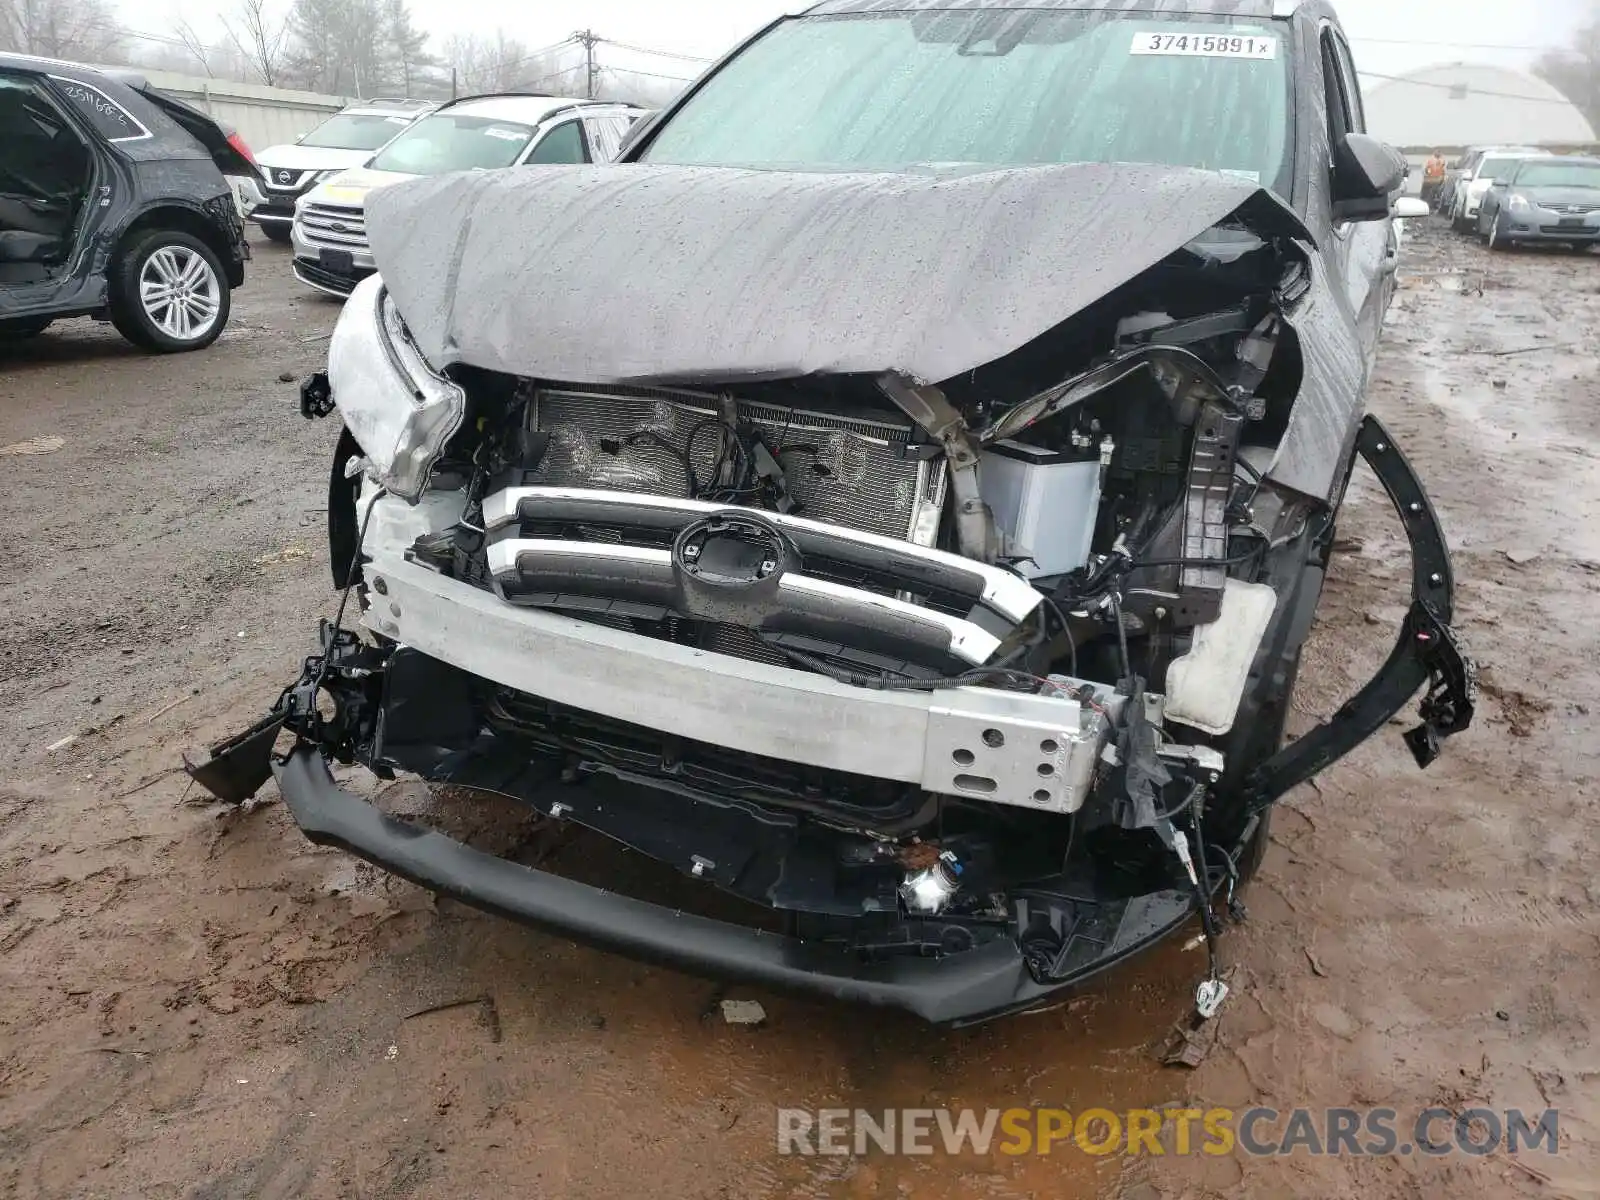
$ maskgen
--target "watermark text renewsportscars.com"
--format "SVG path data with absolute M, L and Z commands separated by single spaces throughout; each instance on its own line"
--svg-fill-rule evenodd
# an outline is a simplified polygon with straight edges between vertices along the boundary
M 1117 1112 L 1104 1109 L 1014 1108 L 1002 1109 L 777 1109 L 776 1144 L 780 1155 L 831 1156 L 967 1154 L 1046 1155 L 1057 1152 L 1079 1152 L 1090 1155 L 1213 1155 L 1288 1156 L 1490 1155 L 1497 1152 L 1559 1154 L 1559 1111 L 1428 1108 L 1409 1115 L 1390 1108 L 1299 1108 L 1283 1111 L 1267 1107 L 1135 1109 Z

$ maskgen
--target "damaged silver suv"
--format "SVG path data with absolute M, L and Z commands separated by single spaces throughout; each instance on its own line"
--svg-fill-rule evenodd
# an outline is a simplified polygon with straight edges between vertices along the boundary
M 1421 766 L 1472 719 L 1473 671 L 1453 637 L 1450 557 L 1427 495 L 1362 400 L 1392 282 L 1402 157 L 1365 134 L 1355 71 L 1332 10 L 1320 2 L 1176 0 L 1131 11 L 1074 0 L 829 0 L 752 38 L 637 133 L 617 166 L 523 168 L 418 180 L 371 198 L 377 276 L 358 286 L 301 401 L 307 415 L 343 417 L 330 486 L 334 582 L 361 606 L 361 631 L 324 624 L 320 647 L 268 718 L 192 770 L 220 798 L 243 800 L 272 773 L 305 834 L 473 905 L 618 951 L 691 969 L 966 1022 L 1032 1007 L 1199 918 L 1213 953 L 1196 1005 L 1207 1016 L 1226 992 L 1214 966 L 1217 925 L 1259 860 L 1273 801 L 1362 743 L 1421 692 L 1421 720 L 1405 738 Z M 552 819 L 584 825 L 750 904 L 748 925 L 683 913 L 498 858 L 386 815 L 333 783 L 329 760 L 510 795 Z M 1414 599 L 1388 662 L 1331 721 L 1284 747 L 1284 721 L 1355 458 L 1368 461 L 1395 503 L 1415 556 Z

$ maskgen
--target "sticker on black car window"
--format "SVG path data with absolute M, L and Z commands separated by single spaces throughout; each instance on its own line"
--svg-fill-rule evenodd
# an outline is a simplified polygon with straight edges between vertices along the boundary
M 120 105 L 93 86 L 75 80 L 59 77 L 52 77 L 62 94 L 89 123 L 96 132 L 113 141 L 136 139 L 149 136 L 149 131 Z

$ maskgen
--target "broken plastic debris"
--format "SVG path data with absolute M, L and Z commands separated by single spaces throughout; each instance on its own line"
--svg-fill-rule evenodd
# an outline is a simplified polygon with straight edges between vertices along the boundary
M 1196 1011 L 1201 1018 L 1207 1020 L 1215 1017 L 1229 993 L 1228 985 L 1220 979 L 1208 979 L 1200 984 L 1196 993 Z
M 311 558 L 311 552 L 304 547 L 296 545 L 289 545 L 277 551 L 262 556 L 255 559 L 253 565 L 259 567 L 277 564 L 297 560 Z
M 50 745 L 46 749 L 46 753 L 54 753 L 67 748 L 78 740 L 78 734 L 73 734 L 65 737 Z
M 388 1048 L 384 1055 L 385 1061 L 394 1061 L 398 1055 L 398 1046 L 392 1043 Z
M 720 1006 L 725 1023 L 733 1025 L 758 1026 L 765 1022 L 766 1014 L 763 1006 L 758 1001 L 723 999 Z
M 1158 1056 L 1163 1065 L 1185 1067 L 1191 1069 L 1198 1068 L 1217 1045 L 1221 1023 L 1192 1017 L 1174 1024 Z
M 0 456 L 25 456 L 47 454 L 62 449 L 65 440 L 61 437 L 52 435 L 34 438 L 0 447 Z

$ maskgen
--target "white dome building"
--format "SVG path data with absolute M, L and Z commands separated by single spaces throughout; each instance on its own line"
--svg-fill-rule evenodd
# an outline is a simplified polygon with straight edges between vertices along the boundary
M 1382 81 L 1364 91 L 1367 131 L 1396 147 L 1423 154 L 1434 148 L 1457 149 L 1471 145 L 1538 145 L 1578 147 L 1593 143 L 1597 136 L 1584 115 L 1551 84 L 1527 73 L 1486 64 L 1454 63 L 1424 68 L 1394 79 Z

